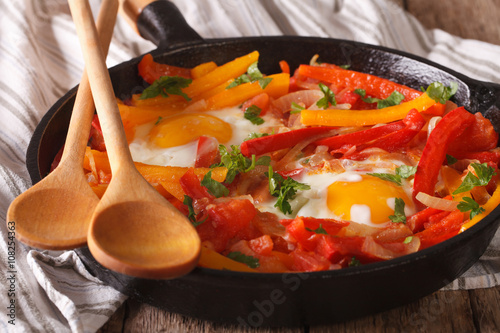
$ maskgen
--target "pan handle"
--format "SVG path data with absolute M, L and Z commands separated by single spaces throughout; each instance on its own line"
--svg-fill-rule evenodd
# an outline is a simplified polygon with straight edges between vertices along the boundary
M 188 24 L 179 10 L 174 3 L 164 0 L 121 0 L 121 12 L 142 37 L 151 41 L 158 46 L 159 51 L 177 48 L 184 45 L 200 43 L 204 41 L 202 37 L 191 27 Z

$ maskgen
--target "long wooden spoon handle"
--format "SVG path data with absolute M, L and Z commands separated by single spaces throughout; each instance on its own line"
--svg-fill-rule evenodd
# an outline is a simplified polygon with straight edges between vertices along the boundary
M 93 118 L 95 108 L 86 69 L 84 70 L 76 96 L 73 111 L 69 125 L 65 146 L 69 148 L 64 150 L 61 160 L 61 165 L 64 164 L 71 168 L 78 168 L 82 166 L 85 152 L 90 132 L 91 123 Z M 119 6 L 118 0 L 104 0 L 99 11 L 97 22 L 97 27 L 103 55 L 107 54 L 111 40 Z
M 69 4 L 80 42 L 92 92 L 105 142 L 113 175 L 121 168 L 135 169 L 129 149 L 128 144 L 116 100 L 114 94 L 112 84 L 98 40 L 96 29 L 89 4 L 87 0 L 70 0 Z
M 137 25 L 137 20 L 140 14 L 145 7 L 156 0 L 120 0 L 121 5 L 120 6 L 120 12 L 123 17 L 127 20 L 130 26 L 138 32 Z

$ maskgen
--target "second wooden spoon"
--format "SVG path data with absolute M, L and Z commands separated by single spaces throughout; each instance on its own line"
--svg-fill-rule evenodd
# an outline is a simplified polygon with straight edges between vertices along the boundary
M 196 266 L 200 253 L 200 240 L 196 231 L 188 219 L 160 195 L 140 174 L 135 167 L 129 149 L 109 75 L 101 51 L 97 45 L 97 35 L 90 8 L 86 0 L 69 0 L 70 7 L 84 55 L 88 75 L 107 150 L 112 172 L 112 179 L 93 216 L 88 235 L 88 245 L 93 257 L 104 266 L 118 272 L 133 276 L 148 278 L 173 278 L 188 273 Z

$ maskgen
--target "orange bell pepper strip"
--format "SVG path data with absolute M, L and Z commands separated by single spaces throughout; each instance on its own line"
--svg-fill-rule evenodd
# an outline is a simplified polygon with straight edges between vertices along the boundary
M 118 106 L 123 123 L 132 126 L 137 126 L 141 125 L 158 120 L 160 117 L 162 118 L 171 116 L 183 111 L 183 109 L 175 107 L 165 107 L 143 106 L 131 106 L 119 103 Z
M 193 80 L 191 84 L 182 91 L 192 99 L 203 92 L 213 88 L 231 79 L 233 79 L 247 72 L 249 66 L 258 60 L 259 56 L 259 52 L 256 51 L 238 58 L 216 68 L 209 73 L 199 78 Z
M 397 91 L 401 93 L 405 96 L 404 102 L 414 99 L 420 96 L 422 92 L 403 85 L 398 84 L 392 81 L 376 76 L 355 71 L 334 67 L 303 65 L 299 65 L 298 74 L 332 84 L 339 87 L 355 89 L 360 88 L 364 89 L 368 96 L 384 99 L 390 96 L 392 92 Z
M 191 69 L 191 76 L 194 80 L 195 79 L 199 78 L 207 74 L 217 68 L 217 64 L 212 61 L 210 62 L 203 63 Z
M 339 109 L 317 110 L 301 110 L 301 121 L 303 125 L 310 126 L 314 125 L 327 126 L 366 126 L 392 122 L 403 119 L 407 115 L 410 110 L 415 109 L 420 112 L 424 111 L 437 103 L 425 93 L 416 98 L 401 104 L 380 109 L 372 110 L 343 110 Z
M 251 268 L 244 264 L 233 260 L 220 254 L 215 251 L 203 246 L 201 248 L 201 255 L 198 264 L 199 266 L 207 268 L 222 270 L 226 269 L 227 270 L 245 272 L 257 272 L 256 270 Z
M 263 90 L 258 82 L 246 83 L 237 86 L 223 91 L 211 97 L 206 100 L 206 106 L 208 110 L 212 110 L 239 105 L 247 100 L 264 92 L 273 98 L 277 98 L 288 93 L 290 75 L 285 73 L 279 73 L 281 74 L 270 75 L 265 78 L 273 78 Z

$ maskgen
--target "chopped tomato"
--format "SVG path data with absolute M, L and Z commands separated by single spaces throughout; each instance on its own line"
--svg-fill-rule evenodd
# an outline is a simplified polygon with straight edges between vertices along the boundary
M 268 94 L 266 93 L 261 93 L 243 103 L 241 109 L 245 112 L 249 107 L 253 106 L 257 107 L 261 110 L 260 115 L 261 116 L 265 115 L 267 112 L 269 108 L 270 104 L 270 98 Z
M 448 239 L 456 235 L 459 231 L 464 222 L 464 213 L 457 210 L 450 213 L 445 218 L 426 229 L 414 235 L 419 238 L 421 243 L 420 249 L 424 249 Z
M 331 263 L 325 258 L 313 252 L 309 252 L 298 249 L 289 254 L 293 260 L 293 269 L 297 271 L 303 271 L 307 272 L 316 271 L 320 271 L 329 269 Z
M 201 136 L 198 140 L 196 158 L 195 163 L 195 167 L 209 167 L 217 162 L 220 157 L 218 148 L 219 146 L 218 140 L 216 138 L 207 136 Z

